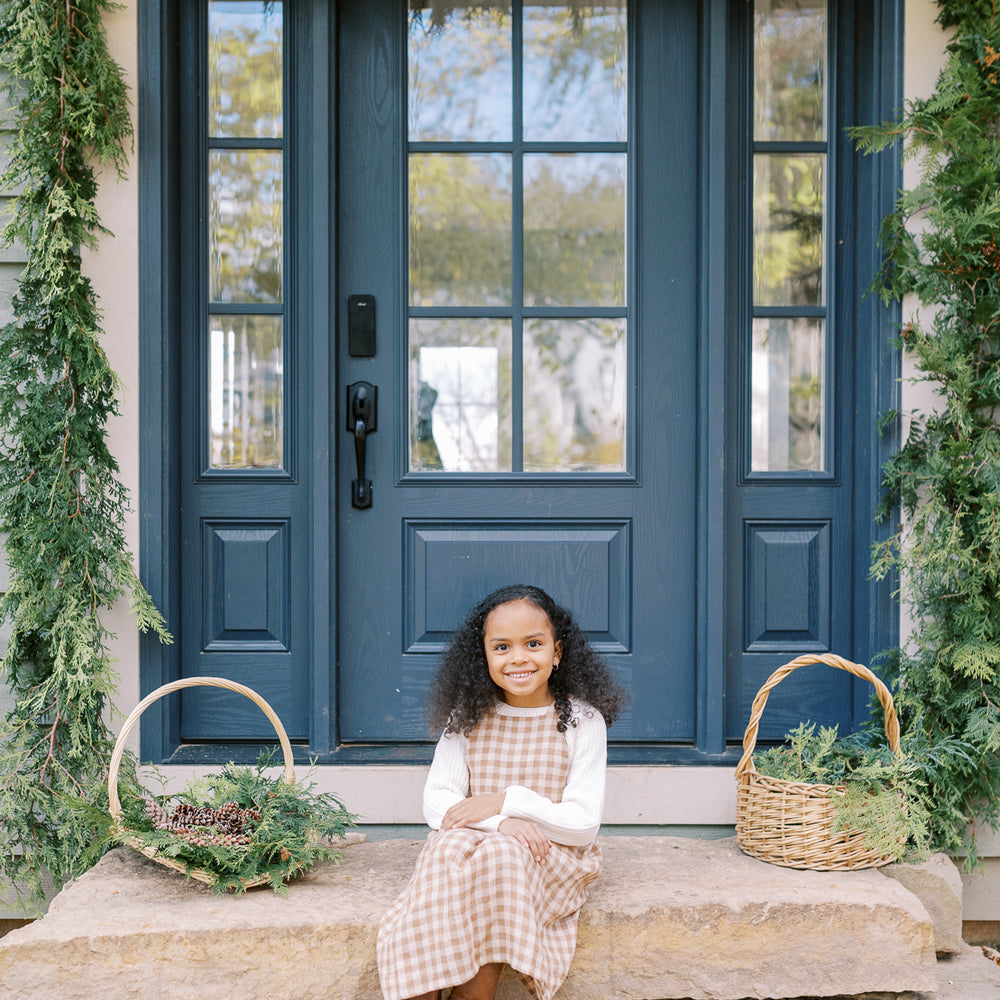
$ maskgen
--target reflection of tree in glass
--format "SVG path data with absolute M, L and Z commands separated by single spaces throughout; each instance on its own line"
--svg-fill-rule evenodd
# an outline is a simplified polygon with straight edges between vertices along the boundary
M 758 140 L 809 141 L 825 139 L 826 0 L 778 0 L 772 3 L 757 1 L 755 15 L 754 52 L 755 92 L 754 115 L 754 137 Z
M 800 374 L 793 377 L 789 389 L 789 445 L 788 468 L 794 470 L 814 470 L 823 468 L 822 455 L 820 449 L 821 383 L 817 375 Z
M 822 154 L 758 154 L 755 158 L 754 194 L 754 302 L 760 305 L 821 305 L 823 300 L 822 282 L 823 244 L 824 158 Z
M 624 154 L 564 154 L 525 157 L 525 185 L 524 284 L 527 305 L 624 305 L 625 235 Z
M 414 468 L 429 470 L 442 470 L 443 466 L 439 450 L 435 441 L 433 426 L 433 409 L 439 393 L 425 382 L 420 382 L 417 398 L 417 413 L 414 437 L 412 464 Z
M 243 11 L 232 9 L 232 5 L 210 4 L 209 27 L 209 134 L 213 136 L 279 137 L 282 129 L 282 63 L 281 4 L 248 4 L 240 4 Z
M 214 302 L 280 302 L 282 298 L 282 154 L 278 151 L 247 151 L 225 150 L 210 153 L 210 218 L 209 222 L 211 297 Z
M 625 391 L 626 344 L 624 320 L 610 319 L 561 320 L 534 319 L 525 322 L 524 351 L 524 462 L 527 471 L 619 471 L 624 469 Z
M 511 304 L 511 201 L 510 156 L 505 154 L 413 154 L 410 158 L 410 295 L 413 305 L 473 304 L 478 305 Z

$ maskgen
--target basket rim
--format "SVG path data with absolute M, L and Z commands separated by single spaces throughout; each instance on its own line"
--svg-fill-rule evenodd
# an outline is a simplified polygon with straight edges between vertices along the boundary
M 883 708 L 885 733 L 891 750 L 898 758 L 902 756 L 900 745 L 900 727 L 892 696 L 887 686 L 867 667 L 832 653 L 811 653 L 799 656 L 776 669 L 759 689 L 754 699 L 743 740 L 743 753 L 735 771 L 735 778 L 740 781 L 749 780 L 749 776 L 758 774 L 753 759 L 761 717 L 770 691 L 793 671 L 808 664 L 819 663 L 843 670 L 871 683 Z M 768 779 L 815 788 L 821 783 L 794 782 L 787 779 Z M 832 790 L 844 786 L 826 785 Z
M 179 679 L 158 687 L 139 702 L 126 719 L 114 745 L 109 765 L 108 778 L 109 812 L 113 820 L 120 826 L 122 812 L 118 792 L 118 773 L 128 738 L 144 711 L 152 704 L 164 696 L 178 690 L 191 687 L 212 686 L 242 694 L 260 707 L 276 731 L 282 751 L 284 768 L 283 778 L 287 784 L 294 784 L 295 780 L 293 752 L 287 733 L 277 714 L 269 703 L 252 688 L 226 678 L 205 675 Z

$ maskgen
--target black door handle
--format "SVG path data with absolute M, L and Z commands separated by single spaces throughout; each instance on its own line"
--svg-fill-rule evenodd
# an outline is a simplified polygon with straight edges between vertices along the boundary
M 360 381 L 347 386 L 347 430 L 354 435 L 357 477 L 352 484 L 352 507 L 364 509 L 372 506 L 372 482 L 365 477 L 366 465 L 366 436 L 377 429 L 377 387 L 365 381 Z

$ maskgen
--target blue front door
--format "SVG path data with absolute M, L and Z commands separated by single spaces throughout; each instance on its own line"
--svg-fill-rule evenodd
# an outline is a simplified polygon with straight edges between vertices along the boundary
M 535 582 L 572 608 L 632 694 L 628 711 L 612 730 L 612 758 L 623 761 L 729 761 L 758 686 L 775 666 L 801 652 L 830 650 L 864 662 L 893 639 L 888 594 L 865 581 L 880 453 L 874 422 L 895 394 L 888 314 L 861 293 L 879 264 L 875 233 L 897 185 L 891 160 L 855 157 L 842 127 L 889 117 L 897 101 L 898 8 L 849 0 L 634 0 L 603 5 L 499 3 L 151 0 L 140 26 L 148 66 L 143 253 L 148 257 L 143 366 L 147 394 L 143 572 L 178 638 L 175 648 L 144 647 L 144 687 L 189 674 L 219 674 L 249 683 L 275 705 L 293 739 L 324 761 L 426 760 L 425 691 L 458 616 L 487 591 L 506 582 Z M 222 694 L 196 689 L 143 730 L 144 756 L 201 759 L 271 736 L 262 715 Z M 818 671 L 791 678 L 772 695 L 761 738 L 777 737 L 803 718 L 851 725 L 866 711 L 863 685 Z
M 398 3 L 387 1 L 349 6 L 341 13 L 338 235 L 340 456 L 338 466 L 339 661 L 338 722 L 342 742 L 425 740 L 424 702 L 428 680 L 449 633 L 470 605 L 500 584 L 537 583 L 573 610 L 634 696 L 614 735 L 621 740 L 691 743 L 695 736 L 697 610 L 695 597 L 698 173 L 697 4 L 648 5 L 642 33 L 630 28 L 625 3 L 596 8 L 478 5 L 443 10 L 412 3 L 407 24 Z M 362 381 L 378 388 L 377 430 L 364 438 L 371 506 L 359 506 L 350 488 L 358 473 L 353 435 L 346 411 L 348 387 Z M 350 303 L 375 312 L 374 356 L 352 355 Z M 637 66 L 642 66 L 652 99 L 634 100 Z M 659 143 L 636 143 L 640 135 L 669 137 L 670 156 Z

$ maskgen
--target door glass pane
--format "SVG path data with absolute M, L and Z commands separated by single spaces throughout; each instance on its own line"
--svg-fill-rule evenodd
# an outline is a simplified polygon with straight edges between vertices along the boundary
M 282 2 L 224 2 L 216 0 L 208 4 L 209 62 L 209 134 L 216 137 L 280 137 L 282 128 Z
M 626 255 L 628 87 L 626 3 L 450 3 L 410 0 L 408 46 L 409 404 L 410 470 L 455 472 L 625 471 Z M 574 310 L 572 317 L 552 315 L 563 308 Z
M 762 153 L 754 156 L 754 216 L 753 295 L 755 305 L 779 305 L 818 306 L 823 304 L 824 190 L 825 154 L 798 153 L 794 154 Z
M 282 153 L 278 151 L 256 150 L 212 150 L 209 154 L 209 238 L 210 300 L 216 302 L 280 302 L 282 281 Z
M 544 141 L 623 141 L 627 136 L 627 64 L 626 13 L 624 0 L 599 5 L 547 4 L 525 6 L 523 33 L 524 139 Z
M 530 154 L 524 156 L 524 296 L 526 305 L 579 305 L 624 306 L 625 270 L 625 214 L 626 154 L 611 153 L 578 153 L 574 154 Z
M 409 134 L 411 140 L 434 141 L 450 140 L 471 141 L 511 140 L 512 135 L 513 76 L 512 72 L 510 4 L 485 2 L 429 3 L 424 0 L 410 0 L 408 40 L 409 64 Z
M 625 319 L 599 319 L 581 320 L 533 319 L 525 321 L 523 361 L 524 387 L 524 467 L 525 471 L 621 471 L 625 469 L 626 328 Z
M 211 317 L 209 370 L 210 388 L 210 467 L 221 469 L 246 468 L 281 468 L 283 464 L 283 341 L 281 317 L 268 315 L 218 315 Z
M 801 318 L 756 318 L 753 323 L 752 366 L 752 468 L 757 471 L 824 470 L 823 430 L 826 404 L 824 371 L 825 357 L 824 324 L 822 320 Z
M 511 304 L 512 248 L 512 195 L 511 158 L 509 154 L 418 154 L 410 155 L 409 170 L 410 200 L 410 297 L 412 305 L 433 306 L 468 305 L 507 305 Z
M 826 139 L 827 21 L 827 3 L 823 0 L 756 0 L 754 20 L 754 136 L 756 140 L 779 141 L 820 141 Z
M 482 319 L 415 319 L 410 322 L 409 380 L 410 466 L 412 471 L 483 472 L 511 471 L 511 325 L 508 320 Z

